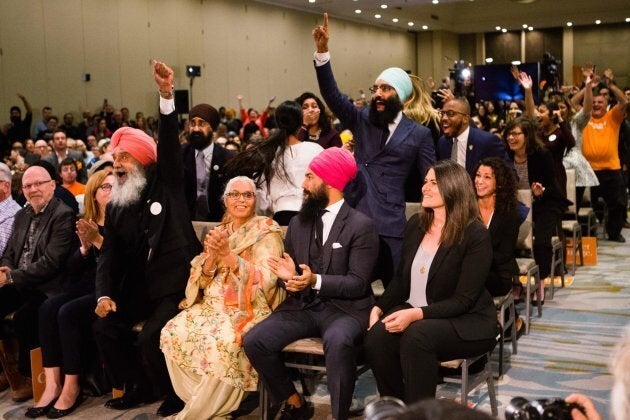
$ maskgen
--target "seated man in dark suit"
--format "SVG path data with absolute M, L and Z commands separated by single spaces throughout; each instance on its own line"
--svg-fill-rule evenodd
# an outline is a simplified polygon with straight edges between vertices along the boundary
M 445 102 L 440 112 L 440 116 L 443 134 L 438 141 L 437 148 L 437 156 L 438 160 L 450 159 L 455 161 L 466 169 L 472 179 L 476 178 L 474 172 L 478 162 L 483 158 L 495 156 L 504 159 L 512 168 L 513 166 L 507 154 L 506 147 L 500 138 L 493 134 L 476 128 L 470 125 L 470 107 L 467 100 L 456 98 Z
M 223 167 L 227 160 L 234 155 L 234 151 L 228 150 L 213 143 L 213 133 L 217 128 L 221 118 L 215 108 L 207 104 L 198 104 L 189 111 L 189 123 L 186 135 L 189 144 L 182 145 L 182 154 L 184 165 L 184 185 L 187 203 L 192 220 L 213 221 L 221 221 L 224 211 L 222 195 L 226 184 Z
M 55 182 L 44 168 L 35 165 L 25 171 L 22 181 L 22 189 L 29 205 L 16 213 L 13 232 L 0 262 L 0 319 L 14 311 L 14 327 L 19 345 L 18 369 L 23 378 L 16 384 L 12 383 L 12 398 L 16 401 L 21 401 L 32 397 L 30 375 L 30 360 L 29 351 L 38 345 L 38 308 L 46 298 L 47 293 L 59 291 L 66 261 L 75 243 L 74 212 L 54 196 Z
M 276 403 L 286 400 L 280 419 L 300 419 L 309 417 L 309 407 L 297 392 L 284 365 L 281 352 L 286 345 L 298 339 L 308 337 L 323 337 L 329 390 L 331 397 L 333 419 L 347 419 L 352 399 L 356 370 L 356 345 L 360 344 L 367 328 L 368 314 L 373 297 L 370 284 L 378 252 L 379 240 L 375 225 L 368 217 L 350 207 L 344 200 L 342 191 L 347 183 L 356 176 L 357 168 L 353 157 L 347 150 L 332 147 L 323 151 L 312 160 L 307 170 L 303 185 L 305 199 L 299 214 L 291 220 L 285 240 L 286 253 L 283 258 L 270 258 L 269 267 L 283 282 L 289 296 L 270 316 L 255 327 L 244 337 L 244 350 Z

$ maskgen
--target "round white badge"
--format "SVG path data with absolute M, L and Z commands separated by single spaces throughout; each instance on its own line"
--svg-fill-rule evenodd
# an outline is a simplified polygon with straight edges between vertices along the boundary
M 158 215 L 161 213 L 162 209 L 162 205 L 158 202 L 153 202 L 150 207 L 150 211 L 152 215 Z
M 552 142 L 556 140 L 557 136 L 555 134 L 551 134 L 548 138 L 549 141 Z
M 219 165 L 214 165 L 213 168 L 214 171 L 218 171 L 219 169 Z

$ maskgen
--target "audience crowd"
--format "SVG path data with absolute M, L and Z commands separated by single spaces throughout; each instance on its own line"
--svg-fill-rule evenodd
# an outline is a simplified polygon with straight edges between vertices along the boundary
M 193 106 L 184 120 L 175 108 L 172 70 L 164 63 L 154 61 L 153 74 L 160 100 L 157 116 L 115 107 L 106 100 L 96 112 L 84 111 L 76 124 L 74 113 L 43 106 L 41 120 L 34 121 L 30 100 L 18 93 L 21 105 L 10 108 L 10 121 L 0 128 L 0 316 L 12 315 L 13 330 L 19 346 L 18 369 L 3 364 L 0 389 L 11 387 L 11 397 L 18 402 L 32 397 L 29 350 L 42 346 L 46 390 L 25 416 L 59 418 L 70 414 L 84 401 L 80 391 L 94 382 L 94 366 L 104 366 L 99 393 L 112 386 L 126 391 L 105 405 L 120 410 L 163 398 L 158 415 L 192 419 L 230 416 L 258 387 L 259 379 L 270 392 L 273 405 L 282 406 L 281 419 L 309 418 L 311 411 L 283 364 L 281 350 L 296 339 L 316 336 L 323 338 L 333 419 L 347 419 L 354 387 L 357 348 L 364 344 L 381 395 L 396 396 L 409 404 L 435 395 L 439 362 L 486 353 L 496 344 L 496 311 L 491 298 L 513 292 L 520 299 L 515 247 L 519 226 L 531 210 L 534 224 L 533 256 L 544 279 L 551 272 L 551 236 L 562 235 L 561 221 L 568 206 L 566 169 L 575 169 L 578 208 L 588 187 L 593 207 L 601 197 L 607 208 L 606 233 L 609 241 L 625 242 L 630 160 L 630 89 L 618 87 L 611 68 L 598 75 L 593 64 L 584 65 L 582 84 L 541 91 L 539 104 L 534 103 L 532 78 L 515 67 L 511 72 L 523 89 L 523 101 L 473 101 L 453 96 L 446 79 L 435 92 L 421 78 L 394 67 L 384 69 L 369 88 L 372 98 L 348 98 L 336 84 L 331 63 L 329 23 L 325 14 L 323 24 L 314 28 L 314 69 L 320 93 L 299 92 L 273 109 L 274 96 L 262 111 L 243 108 L 243 95 L 237 95 L 238 110 L 201 103 Z M 194 234 L 192 221 L 217 222 L 201 242 Z M 517 202 L 517 189 L 531 191 L 532 210 Z M 420 201 L 420 212 L 407 221 L 404 208 L 409 201 Z M 381 278 L 385 293 L 375 300 L 370 283 Z M 585 396 L 572 396 L 590 410 L 595 410 Z M 81 348 L 95 348 L 96 359 L 82 355 Z M 544 300 L 543 285 L 533 298 Z

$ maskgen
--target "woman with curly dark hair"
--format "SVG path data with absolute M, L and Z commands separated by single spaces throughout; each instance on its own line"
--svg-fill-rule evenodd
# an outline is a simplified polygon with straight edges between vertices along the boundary
M 303 142 L 298 139 L 298 132 L 302 124 L 302 110 L 300 105 L 293 101 L 285 101 L 276 108 L 275 116 L 277 127 L 265 141 L 255 143 L 229 160 L 225 167 L 226 172 L 230 178 L 237 176 L 247 176 L 255 181 L 257 188 L 257 208 L 259 213 L 273 214 L 273 218 L 281 225 L 288 225 L 289 221 L 300 209 L 303 197 L 303 192 L 301 185 L 307 167 L 311 160 L 323 150 L 321 146 L 315 143 L 307 141 Z
M 504 296 L 512 287 L 512 278 L 519 272 L 514 253 L 519 231 L 520 222 L 518 208 L 516 182 L 512 169 L 507 166 L 504 160 L 496 157 L 490 157 L 480 160 L 475 171 L 474 183 L 482 221 L 489 231 L 492 239 L 493 259 L 486 287 L 493 296 Z
M 301 105 L 303 114 L 303 122 L 298 134 L 299 141 L 308 141 L 315 142 L 324 148 L 333 147 L 342 147 L 342 142 L 338 132 L 332 127 L 323 102 L 317 96 L 310 92 L 305 92 L 294 100 Z

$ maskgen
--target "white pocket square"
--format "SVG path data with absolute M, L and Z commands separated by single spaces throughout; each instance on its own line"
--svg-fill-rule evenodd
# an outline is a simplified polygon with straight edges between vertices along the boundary
M 342 248 L 342 245 L 339 243 L 336 242 L 332 244 L 332 249 L 337 249 Z

